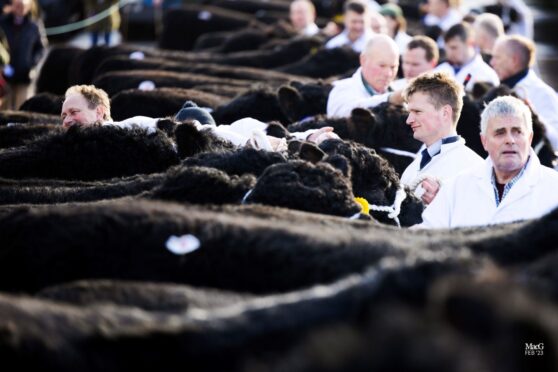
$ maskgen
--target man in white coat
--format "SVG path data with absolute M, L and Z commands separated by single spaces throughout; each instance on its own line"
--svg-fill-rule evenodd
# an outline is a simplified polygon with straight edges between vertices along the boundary
M 413 37 L 407 45 L 406 49 L 402 56 L 402 68 L 404 77 L 395 81 L 390 85 L 392 89 L 396 90 L 405 89 L 412 79 L 413 79 L 422 73 L 432 71 L 438 63 L 439 59 L 439 51 L 436 42 L 432 39 L 423 35 L 418 35 Z
M 528 107 L 519 99 L 505 95 L 494 100 L 486 107 L 481 116 L 481 139 L 484 147 L 489 155 L 483 164 L 459 175 L 443 186 L 434 200 L 423 213 L 423 223 L 419 226 L 430 228 L 446 228 L 496 224 L 540 217 L 558 206 L 558 172 L 541 165 L 531 146 L 533 134 L 531 113 Z
M 414 138 L 424 143 L 424 149 L 406 169 L 401 178 L 401 183 L 412 188 L 425 204 L 431 203 L 439 188 L 440 184 L 464 170 L 476 164 L 481 164 L 483 159 L 465 145 L 465 140 L 457 135 L 456 129 L 458 120 L 463 106 L 463 88 L 446 73 L 425 73 L 413 80 L 405 92 L 409 113 L 407 124 L 412 127 Z
M 290 5 L 289 12 L 289 16 L 291 23 L 296 31 L 299 35 L 308 36 L 312 36 L 316 34 L 320 31 L 318 27 L 315 22 L 316 16 L 316 10 L 314 4 L 309 0 L 294 0 Z
M 473 88 L 474 84 L 478 82 L 487 82 L 495 86 L 499 86 L 500 82 L 497 74 L 483 59 L 480 53 L 475 50 L 473 31 L 470 25 L 462 22 L 451 27 L 444 36 L 445 46 L 447 61 L 437 66 L 435 71 L 439 71 L 448 72 L 459 84 L 466 84 L 466 90 L 470 92 Z
M 555 90 L 539 78 L 531 68 L 535 62 L 535 46 L 532 41 L 522 36 L 515 35 L 513 36 L 502 36 L 497 40 L 493 50 L 491 64 L 494 69 L 500 78 L 502 84 L 509 86 L 520 97 L 527 100 L 532 109 L 539 117 L 545 126 L 547 131 L 547 135 L 553 145 L 554 149 L 558 149 L 558 96 Z
M 354 51 L 359 53 L 363 51 L 367 43 L 374 34 L 374 33 L 371 27 L 371 19 L 369 9 L 367 3 L 356 0 L 345 2 L 343 18 L 344 30 L 338 35 L 329 40 L 325 45 L 325 48 L 330 49 L 340 47 L 347 45 L 351 47 Z
M 384 34 L 378 34 L 373 36 L 360 56 L 360 66 L 351 77 L 333 82 L 333 88 L 328 96 L 327 109 L 327 115 L 331 117 L 349 117 L 353 109 L 358 107 L 365 108 L 373 107 L 388 101 L 395 104 L 403 104 L 402 90 L 393 92 L 388 88 L 396 76 L 399 64 L 399 53 L 398 48 L 393 39 Z

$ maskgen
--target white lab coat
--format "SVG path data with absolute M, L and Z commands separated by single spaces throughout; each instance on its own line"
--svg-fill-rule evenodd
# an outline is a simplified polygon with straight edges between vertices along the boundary
M 495 193 L 491 181 L 493 169 L 493 164 L 489 156 L 483 164 L 457 176 L 443 186 L 431 204 L 423 211 L 423 222 L 419 227 L 434 228 L 446 228 L 495 224 L 537 218 L 551 212 L 558 204 L 558 172 L 542 165 L 534 152 L 530 149 L 530 159 L 523 175 L 512 187 L 500 204 L 496 206 Z
M 533 110 L 539 117 L 547 129 L 547 135 L 553 145 L 554 149 L 558 149 L 558 96 L 556 91 L 538 77 L 534 71 L 530 70 L 526 76 L 516 84 L 513 90 L 522 98 L 528 100 Z
M 403 31 L 397 31 L 399 32 L 395 35 L 394 40 L 398 47 L 401 56 L 407 50 L 407 46 L 410 41 L 412 40 L 412 36 Z
M 145 129 L 149 135 L 150 134 L 155 133 L 157 128 L 157 123 L 159 120 L 159 118 L 154 118 L 143 116 L 136 116 L 117 122 L 105 122 L 101 125 L 109 125 L 116 126 L 122 128 L 129 129 L 138 128 Z
M 405 170 L 401 178 L 401 183 L 407 186 L 411 186 L 419 177 L 427 175 L 437 178 L 442 181 L 442 184 L 449 179 L 469 168 L 479 165 L 483 163 L 483 159 L 473 151 L 465 145 L 465 140 L 461 137 L 458 141 L 442 145 L 440 153 L 434 156 L 429 163 L 428 162 L 422 170 L 420 166 L 421 157 L 420 152 L 415 159 Z
M 447 62 L 442 63 L 435 68 L 435 71 L 446 72 L 455 79 L 459 84 L 463 84 L 468 74 L 471 73 L 471 78 L 466 87 L 467 92 L 471 92 L 476 82 L 487 82 L 496 86 L 500 86 L 500 81 L 495 71 L 485 62 L 483 60 L 480 54 L 476 54 L 472 61 L 471 61 L 462 67 L 456 75 L 452 66 Z
M 375 34 L 371 29 L 369 30 L 367 29 L 358 39 L 353 42 L 350 41 L 348 37 L 348 33 L 346 30 L 342 32 L 328 41 L 325 45 L 325 49 L 330 49 L 347 45 L 351 47 L 354 51 L 358 53 L 362 52 L 365 48 L 368 42 Z
M 333 84 L 333 88 L 328 96 L 327 109 L 327 116 L 332 117 L 349 117 L 353 109 L 358 107 L 365 108 L 373 107 L 388 101 L 389 93 L 371 95 L 366 89 L 363 83 L 361 75 L 361 68 L 358 68 L 356 72 L 349 78 L 336 81 Z

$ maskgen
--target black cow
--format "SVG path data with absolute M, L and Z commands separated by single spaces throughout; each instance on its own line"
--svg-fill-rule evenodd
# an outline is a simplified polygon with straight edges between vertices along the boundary
M 60 133 L 52 133 L 33 142 L 24 147 L 10 149 L 0 153 L 0 174 L 5 177 L 14 178 L 30 178 L 34 177 L 85 180 L 105 179 L 120 176 L 134 175 L 140 173 L 151 173 L 163 171 L 172 165 L 177 164 L 179 159 L 172 142 L 163 132 L 159 131 L 151 135 L 147 135 L 144 129 L 125 129 L 114 126 L 105 126 L 83 127 L 74 126 Z
M 159 41 L 159 47 L 163 49 L 186 50 L 192 49 L 196 39 L 201 35 L 207 32 L 231 30 L 244 28 L 250 24 L 256 24 L 263 28 L 264 24 L 257 21 L 254 16 L 228 9 L 223 9 L 218 7 L 194 4 L 184 4 L 180 8 L 170 9 L 165 13 L 163 21 L 163 29 Z M 186 23 L 190 31 L 186 34 L 183 31 Z
M 420 149 L 421 143 L 413 138 L 413 132 L 405 122 L 408 113 L 400 107 L 387 104 L 382 104 L 370 110 L 360 108 L 353 110 L 350 118 L 330 118 L 319 116 L 288 125 L 289 131 L 293 132 L 328 126 L 332 126 L 337 134 L 342 138 L 352 140 L 374 149 L 393 165 L 398 174 L 402 174 L 404 170 L 412 161 L 416 152 Z
M 111 100 L 111 114 L 114 120 L 123 120 L 138 115 L 156 118 L 161 117 L 174 116 L 182 107 L 184 103 L 189 100 L 196 102 L 198 106 L 213 109 L 228 102 L 228 98 L 205 92 L 193 89 L 171 88 L 159 88 L 149 91 L 143 91 L 138 89 L 124 90 L 114 95 Z

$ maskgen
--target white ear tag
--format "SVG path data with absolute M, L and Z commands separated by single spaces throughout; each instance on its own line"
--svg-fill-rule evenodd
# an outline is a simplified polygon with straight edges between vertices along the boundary
M 166 248 L 171 252 L 177 255 L 182 255 L 190 253 L 200 248 L 201 243 L 198 238 L 190 234 L 178 236 L 171 235 L 166 242 Z

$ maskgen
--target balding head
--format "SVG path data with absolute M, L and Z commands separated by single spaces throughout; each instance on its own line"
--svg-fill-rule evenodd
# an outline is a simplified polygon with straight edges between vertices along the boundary
M 294 0 L 290 5 L 290 19 L 293 26 L 297 32 L 303 31 L 305 27 L 315 22 L 316 15 L 316 11 L 313 3 L 309 0 Z
M 360 62 L 362 69 L 362 73 L 365 80 L 377 93 L 385 93 L 389 85 L 396 76 L 399 64 L 399 52 L 396 43 L 388 36 L 384 34 L 378 34 L 373 36 L 366 46 L 360 57 Z
M 530 39 L 517 35 L 510 36 L 502 36 L 497 39 L 492 52 L 492 57 L 491 64 L 501 80 L 507 79 L 509 77 L 533 66 L 535 59 L 535 45 Z
M 362 53 L 367 55 L 387 53 L 391 51 L 398 53 L 398 46 L 392 38 L 385 34 L 376 34 L 370 39 Z

